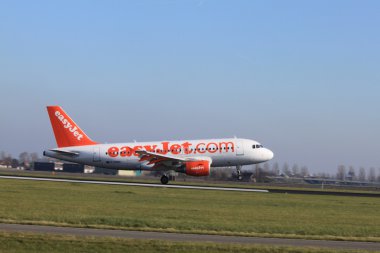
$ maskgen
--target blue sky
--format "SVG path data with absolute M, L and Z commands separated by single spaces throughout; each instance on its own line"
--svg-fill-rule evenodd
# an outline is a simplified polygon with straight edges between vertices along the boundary
M 308 166 L 311 171 L 334 171 L 339 164 L 380 168 L 380 95 L 380 1 L 225 1 L 217 0 L 159 1 L 0 1 L 0 84 L 1 90 L 0 109 L 0 149 L 16 155 L 23 151 L 38 152 L 56 146 L 46 111 L 45 105 L 61 105 L 92 139 L 102 142 L 114 142 L 138 140 L 188 139 L 238 136 L 258 140 L 275 152 L 275 161 Z

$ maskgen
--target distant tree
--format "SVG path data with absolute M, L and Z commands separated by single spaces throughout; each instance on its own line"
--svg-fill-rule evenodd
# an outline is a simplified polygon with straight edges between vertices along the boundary
M 230 178 L 234 171 L 232 168 L 224 167 L 226 168 L 220 168 L 212 171 L 211 175 L 210 173 L 210 178 L 212 178 L 222 180 L 226 180 Z
M 18 160 L 14 158 L 15 159 L 11 159 L 11 167 L 13 168 L 17 168 L 19 165 L 19 161 Z
M 289 166 L 286 162 L 283 166 L 282 171 L 284 175 L 289 176 L 291 175 L 291 170 L 290 172 Z
M 270 167 L 268 163 L 264 163 L 263 166 L 263 170 L 265 173 L 269 173 L 270 171 Z
M 292 174 L 295 176 L 299 176 L 300 172 L 299 167 L 297 164 L 294 164 L 292 167 Z
M 0 156 L 1 161 L 4 162 L 4 161 L 6 157 L 6 153 L 3 151 L 1 151 Z
M 377 181 L 376 180 L 376 173 L 375 168 L 371 167 L 369 171 L 368 180 L 368 181 L 373 182 Z
M 316 175 L 318 178 L 324 178 L 325 179 L 332 178 L 330 175 L 330 174 L 323 172 L 319 173 Z
M 359 173 L 358 177 L 359 181 L 365 181 L 366 179 L 366 171 L 364 167 L 360 167 L 359 172 Z
M 5 166 L 10 167 L 12 163 L 12 156 L 11 155 L 7 155 L 4 159 L 3 162 L 4 160 L 4 165 L 7 165 Z
M 269 176 L 273 176 L 272 172 L 269 168 L 269 165 L 265 166 L 265 164 L 263 164 L 261 168 L 259 165 L 256 165 L 255 168 L 255 174 L 254 172 L 251 176 L 251 178 L 257 182 L 269 182 Z
M 30 154 L 31 162 L 34 162 L 39 160 L 39 157 L 37 153 L 35 152 L 34 152 Z
M 306 166 L 302 166 L 301 169 L 300 174 L 302 177 L 306 177 L 309 176 L 309 172 L 307 167 Z
M 30 159 L 29 153 L 24 151 L 25 152 L 20 153 L 19 156 L 19 162 L 24 163 L 29 163 Z
M 273 174 L 277 176 L 280 175 L 280 170 L 278 162 L 275 162 L 272 167 L 272 170 Z
M 345 180 L 346 172 L 346 167 L 343 165 L 339 165 L 337 169 L 337 173 L 336 178 L 339 180 Z
M 273 165 L 271 169 L 271 167 L 269 163 L 264 163 L 263 166 L 263 170 L 266 176 L 276 176 L 280 175 L 276 172 L 277 171 L 273 169 Z
M 354 167 L 353 166 L 349 166 L 349 170 L 348 175 L 349 176 L 351 180 L 356 180 L 356 176 Z
M 19 156 L 19 166 L 23 167 L 25 169 L 29 169 L 31 166 L 31 158 L 29 153 L 24 151 L 25 152 L 20 153 Z
M 261 172 L 259 164 L 255 164 L 254 167 L 254 177 L 257 182 L 258 180 L 261 176 Z

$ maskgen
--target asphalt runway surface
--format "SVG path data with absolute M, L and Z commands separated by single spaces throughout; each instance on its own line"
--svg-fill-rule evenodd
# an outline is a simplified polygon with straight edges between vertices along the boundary
M 0 178 L 7 179 L 25 180 L 40 181 L 61 182 L 78 183 L 91 184 L 114 185 L 136 186 L 145 187 L 168 188 L 192 189 L 205 190 L 231 191 L 248 192 L 255 192 L 268 193 L 268 190 L 255 189 L 247 188 L 241 188 L 219 187 L 202 186 L 174 185 L 170 185 L 142 183 L 122 182 L 107 181 L 85 180 L 65 179 L 51 178 L 33 177 L 11 176 L 0 176 Z
M 94 229 L 86 228 L 60 227 L 49 226 L 31 225 L 9 224 L 0 224 L 0 231 L 11 232 L 34 233 L 67 235 L 80 236 L 103 237 L 113 237 L 129 239 L 160 240 L 187 242 L 202 242 L 225 243 L 250 244 L 257 244 L 279 246 L 306 247 L 314 247 L 336 249 L 342 249 L 353 250 L 357 249 L 366 250 L 380 250 L 380 243 L 366 242 L 338 241 L 314 240 L 293 239 L 273 238 L 246 237 L 236 236 L 205 235 L 197 234 L 168 233 L 158 232 L 127 231 L 123 230 Z
M 328 190 L 328 191 L 319 190 L 297 189 L 259 189 L 236 187 L 228 187 L 206 186 L 186 185 L 172 184 L 174 185 L 169 184 L 165 185 L 161 184 L 147 183 L 122 182 L 81 179 L 55 178 L 40 177 L 24 176 L 1 176 L 0 174 L 0 178 L 7 179 L 29 180 L 36 181 L 66 182 L 73 183 L 95 184 L 110 185 L 118 185 L 133 186 L 146 187 L 169 188 L 186 189 L 209 190 L 225 191 L 246 192 L 275 193 L 296 194 L 319 195 L 351 196 L 354 197 L 380 197 L 380 193 L 368 192 L 361 192 L 339 191 Z

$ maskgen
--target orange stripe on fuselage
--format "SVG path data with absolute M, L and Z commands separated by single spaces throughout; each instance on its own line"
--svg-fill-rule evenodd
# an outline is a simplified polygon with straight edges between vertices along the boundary
M 163 155 L 167 154 L 176 155 L 180 155 L 187 154 L 185 155 L 198 154 L 212 154 L 217 152 L 222 153 L 235 152 L 235 146 L 234 142 L 230 141 L 210 142 L 201 142 L 194 145 L 188 141 L 181 143 L 165 141 L 160 143 L 162 144 L 159 147 L 157 144 L 153 145 L 147 145 L 143 146 L 139 145 L 133 146 L 120 146 L 122 147 L 114 146 L 110 147 L 107 152 L 108 156 L 112 157 L 116 157 L 120 156 L 125 157 L 138 156 L 140 155 L 134 151 L 140 150 L 144 150 L 155 153 Z M 141 160 L 149 160 L 146 158 L 141 158 Z

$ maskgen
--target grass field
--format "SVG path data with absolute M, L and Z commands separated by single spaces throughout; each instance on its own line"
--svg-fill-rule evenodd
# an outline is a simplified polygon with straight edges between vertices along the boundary
M 114 253 L 123 252 L 143 253 L 152 252 L 169 252 L 173 253 L 180 252 L 192 253 L 205 252 L 209 253 L 232 252 L 246 253 L 250 252 L 261 253 L 342 253 L 366 253 L 369 251 L 357 250 L 353 251 L 343 250 L 332 250 L 317 248 L 274 247 L 270 246 L 249 245 L 227 244 L 199 243 L 169 242 L 148 240 L 132 240 L 126 239 L 104 238 L 79 237 L 69 236 L 48 235 L 34 234 L 6 233 L 0 233 L 0 252 L 15 253 L 21 253 L 26 252 L 30 253 L 59 252 L 90 252 L 94 253 L 99 252 L 110 252 Z
M 7 222 L 113 228 L 158 231 L 222 234 L 231 234 L 251 236 L 265 236 L 344 240 L 359 240 L 380 241 L 380 199 L 367 197 L 363 198 L 357 197 L 255 193 L 209 191 L 100 185 L 12 180 L 0 179 L 0 221 Z

